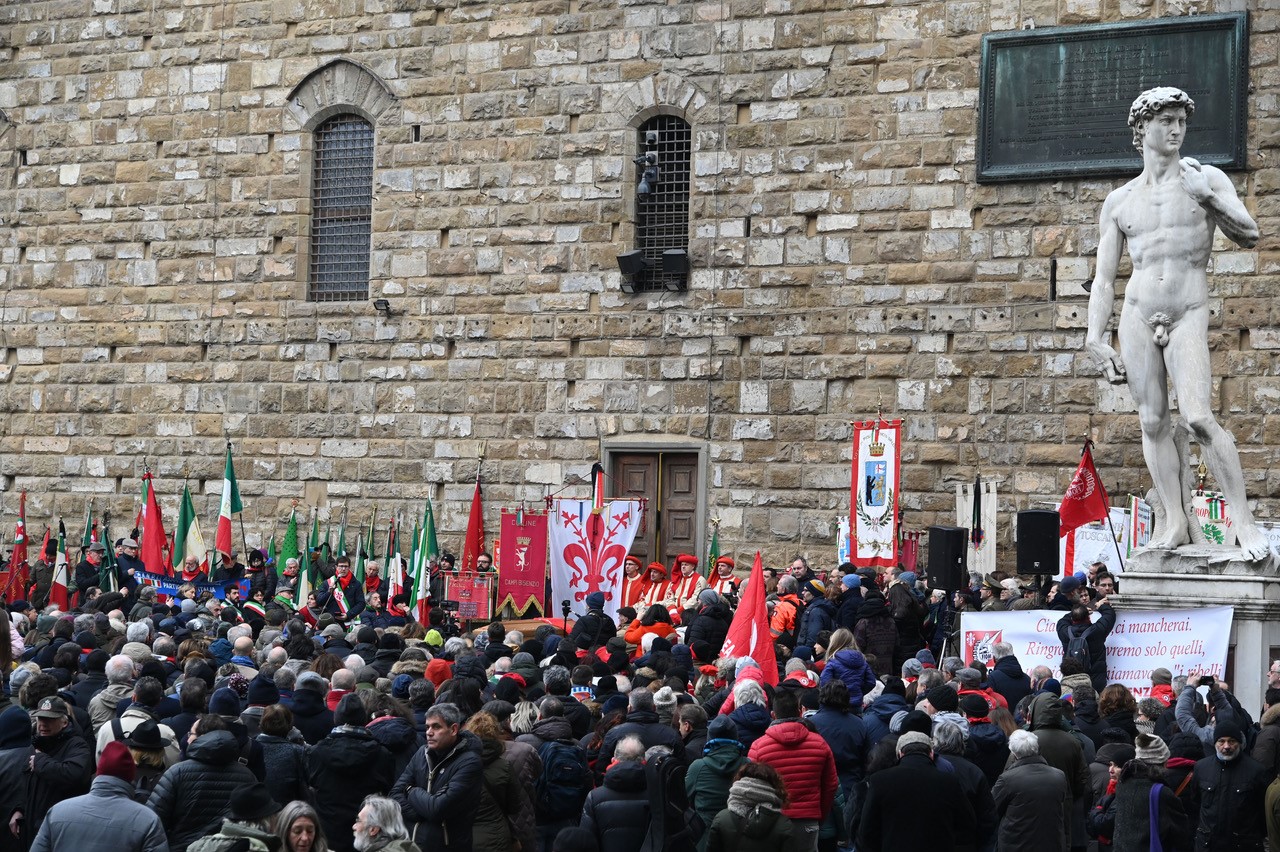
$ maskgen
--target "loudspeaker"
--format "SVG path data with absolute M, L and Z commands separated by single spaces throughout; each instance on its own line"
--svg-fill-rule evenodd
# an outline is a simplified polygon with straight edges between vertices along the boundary
M 967 530 L 959 527 L 939 526 L 930 526 L 928 530 L 928 546 L 929 550 L 928 569 L 929 584 L 932 589 L 954 590 L 967 588 L 969 584 L 967 568 Z
M 1057 510 L 1034 509 L 1019 511 L 1017 515 L 1017 572 L 1023 575 L 1045 575 L 1056 576 L 1059 572 L 1059 542 L 1060 516 Z

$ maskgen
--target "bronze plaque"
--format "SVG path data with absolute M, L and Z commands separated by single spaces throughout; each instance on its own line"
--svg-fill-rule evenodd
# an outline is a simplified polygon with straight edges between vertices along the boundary
M 982 41 L 977 180 L 982 183 L 1082 176 L 1137 174 L 1143 166 L 1140 152 L 1134 148 L 1127 120 L 1130 105 L 1141 91 L 1157 86 L 1173 86 L 1186 90 L 1195 103 L 1182 154 L 1229 170 L 1245 166 L 1248 70 L 1247 12 L 1115 24 L 1052 28 L 987 34 Z

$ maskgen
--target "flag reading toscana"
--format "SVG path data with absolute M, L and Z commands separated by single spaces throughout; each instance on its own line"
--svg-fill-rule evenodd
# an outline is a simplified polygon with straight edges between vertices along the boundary
M 1107 683 L 1121 683 L 1144 698 L 1151 689 L 1150 674 L 1154 668 L 1165 667 L 1176 676 L 1198 671 L 1224 677 L 1233 612 L 1233 606 L 1195 609 L 1152 611 L 1123 611 L 1117 613 L 1116 625 L 1107 639 Z M 1028 671 L 1039 665 L 1048 666 L 1058 677 L 1064 649 L 1057 633 L 1057 623 L 1064 613 L 1050 610 L 1017 611 L 962 614 L 961 631 L 962 655 L 967 664 L 976 660 L 990 665 L 991 645 L 997 642 L 1009 643 L 1023 670 Z

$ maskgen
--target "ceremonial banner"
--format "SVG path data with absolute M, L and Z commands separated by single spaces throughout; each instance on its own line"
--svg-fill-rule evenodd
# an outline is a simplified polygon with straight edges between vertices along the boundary
M 1060 538 L 1060 567 L 1072 574 L 1084 571 L 1095 562 L 1102 562 L 1112 574 L 1123 574 L 1123 566 L 1120 554 L 1126 554 L 1130 551 L 1129 537 L 1132 532 L 1128 508 L 1110 507 L 1110 525 L 1105 521 L 1092 522 L 1074 529 L 1070 535 Z M 1065 575 L 1061 573 L 1056 578 L 1061 579 Z
M 444 597 L 446 601 L 454 601 L 458 603 L 457 617 L 465 621 L 490 621 L 493 617 L 493 611 L 491 606 L 493 574 L 489 573 L 479 573 L 471 571 L 444 572 Z
M 1150 671 L 1159 667 L 1168 668 L 1175 676 L 1195 671 L 1209 672 L 1224 680 L 1233 610 L 1230 606 L 1182 610 L 1118 612 L 1116 625 L 1107 639 L 1107 683 L 1122 683 L 1140 698 L 1150 694 Z M 961 617 L 962 655 L 967 664 L 977 660 L 989 665 L 992 644 L 1003 641 L 1011 645 L 1024 672 L 1043 664 L 1059 675 L 1064 649 L 1057 633 L 1057 623 L 1065 614 L 1051 609 L 1001 612 L 964 612 Z
M 996 537 L 998 503 L 995 482 L 988 481 L 979 483 L 982 494 L 979 502 L 981 527 L 974 526 L 975 517 L 973 496 L 975 484 L 960 482 L 956 484 L 956 526 L 970 529 L 971 533 L 966 540 L 968 555 L 967 567 L 970 572 L 977 571 L 986 574 L 996 570 Z M 976 542 L 972 531 L 979 528 L 985 532 Z
M 159 595 L 169 598 L 175 598 L 179 587 L 186 584 L 178 577 L 146 572 L 142 572 L 136 575 L 142 585 L 153 586 Z M 224 599 L 226 583 L 195 582 L 191 584 L 195 590 L 197 598 L 206 590 L 219 599 Z M 248 600 L 250 579 L 237 580 L 242 600 Z
M 897 523 L 898 519 L 901 420 L 882 420 L 854 423 L 851 503 L 850 562 L 859 567 L 895 567 L 898 559 Z
M 842 516 L 837 519 L 837 545 L 836 564 L 839 565 L 849 561 L 851 552 L 850 545 L 850 518 L 847 516 Z
M 1198 490 L 1192 493 L 1192 509 L 1200 524 L 1206 543 L 1228 546 L 1235 546 L 1236 536 L 1227 503 L 1222 493 Z
M 552 583 L 552 607 L 559 607 L 561 601 L 569 600 L 573 617 L 580 617 L 588 611 L 585 602 L 587 595 L 597 591 L 604 592 L 606 602 L 604 612 L 614 618 L 619 607 L 623 563 L 639 528 L 642 515 L 642 501 L 618 499 L 604 502 L 599 511 L 593 511 L 591 499 L 557 499 L 553 500 L 548 525 L 550 571 Z
M 532 605 L 540 616 L 546 612 L 545 589 L 547 558 L 547 514 L 540 512 L 510 511 L 503 508 L 500 519 L 500 532 L 498 545 L 495 549 L 498 569 L 498 611 L 509 604 L 516 613 L 525 613 Z

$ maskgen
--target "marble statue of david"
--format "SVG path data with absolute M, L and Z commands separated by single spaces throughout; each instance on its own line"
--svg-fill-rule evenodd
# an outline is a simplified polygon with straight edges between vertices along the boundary
M 1249 511 L 1239 457 L 1232 435 L 1218 423 L 1213 409 L 1208 341 L 1208 299 L 1207 266 L 1216 227 L 1241 247 L 1253 247 L 1260 231 L 1222 170 L 1179 155 L 1194 104 L 1179 88 L 1161 87 L 1144 91 L 1132 104 L 1128 121 L 1144 160 L 1142 174 L 1110 193 L 1102 207 L 1096 274 L 1091 290 L 1086 347 L 1111 383 L 1128 382 L 1141 422 L 1144 456 L 1165 513 L 1149 547 L 1172 550 L 1191 541 L 1185 490 L 1171 416 L 1168 384 L 1171 380 L 1181 414 L 1229 506 L 1244 560 L 1257 563 L 1270 557 L 1269 544 Z M 1116 272 L 1127 242 L 1133 270 L 1125 291 L 1118 329 L 1120 353 L 1109 344 L 1108 326 L 1113 315 Z

